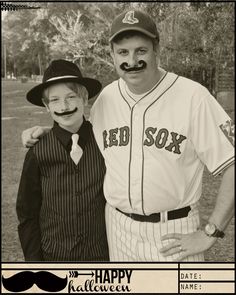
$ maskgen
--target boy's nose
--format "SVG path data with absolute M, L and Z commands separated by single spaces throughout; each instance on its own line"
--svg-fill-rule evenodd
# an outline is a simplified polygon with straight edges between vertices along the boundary
M 63 111 L 64 110 L 68 110 L 69 106 L 69 103 L 66 99 L 62 101 L 61 104 L 61 110 Z

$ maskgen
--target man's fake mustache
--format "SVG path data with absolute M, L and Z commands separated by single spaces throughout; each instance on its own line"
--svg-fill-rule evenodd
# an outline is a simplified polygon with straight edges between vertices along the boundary
M 2 283 L 5 289 L 12 292 L 19 292 L 24 291 L 29 289 L 35 284 L 41 289 L 45 291 L 52 292 L 57 292 L 62 290 L 66 287 L 67 283 L 67 275 L 66 278 L 61 278 L 57 276 L 56 275 L 46 271 L 41 271 L 34 273 L 31 271 L 23 271 L 14 275 L 9 278 L 4 278 L 2 275 Z
M 74 113 L 78 110 L 77 106 L 74 110 L 61 113 L 59 113 L 55 111 L 54 110 L 54 114 L 58 116 L 62 116 L 69 115 Z
M 138 66 L 130 67 L 129 67 L 128 63 L 125 62 L 120 65 L 121 70 L 126 71 L 124 72 L 139 71 L 146 68 L 147 67 L 147 63 L 145 61 L 141 60 L 139 61 L 138 62 Z

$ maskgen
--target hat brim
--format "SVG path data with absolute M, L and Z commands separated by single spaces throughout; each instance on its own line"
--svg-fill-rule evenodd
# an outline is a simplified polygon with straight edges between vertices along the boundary
M 96 95 L 101 91 L 102 87 L 101 83 L 98 80 L 90 78 L 83 77 L 83 78 L 72 77 L 68 77 L 66 78 L 62 78 L 54 79 L 50 81 L 47 81 L 36 86 L 29 91 L 26 96 L 27 100 L 31 103 L 35 105 L 44 107 L 44 105 L 42 101 L 42 96 L 43 90 L 51 85 L 62 82 L 75 82 L 82 85 L 87 89 L 88 93 L 88 100 Z
M 153 34 L 146 30 L 139 27 L 132 26 L 132 27 L 127 28 L 123 28 L 118 31 L 112 35 L 109 39 L 109 43 L 110 42 L 118 35 L 123 32 L 128 31 L 137 31 L 142 33 L 148 36 L 149 37 L 154 39 L 158 37 L 157 36 Z

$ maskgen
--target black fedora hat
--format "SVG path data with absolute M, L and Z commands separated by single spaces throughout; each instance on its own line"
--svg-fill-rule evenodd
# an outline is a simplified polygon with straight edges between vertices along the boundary
M 27 100 L 33 104 L 40 106 L 44 106 L 42 99 L 42 94 L 44 89 L 53 84 L 60 82 L 76 82 L 82 85 L 87 89 L 88 93 L 88 98 L 92 98 L 99 93 L 102 87 L 101 83 L 97 80 L 90 78 L 83 77 L 77 65 L 69 61 L 60 59 L 58 60 L 53 60 L 46 70 L 43 76 L 42 83 L 36 86 L 29 91 L 26 96 Z

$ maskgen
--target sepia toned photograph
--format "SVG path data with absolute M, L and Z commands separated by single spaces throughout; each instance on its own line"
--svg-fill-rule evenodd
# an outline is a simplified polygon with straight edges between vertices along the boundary
M 184 2 L 161 1 L 132 2 L 40 1 L 4 1 L 1 6 L 2 149 L 2 263 L 122 263 L 231 263 L 235 262 L 234 189 L 234 126 L 235 64 L 234 48 L 235 28 L 234 3 L 218 1 Z M 127 281 L 131 274 L 127 272 Z

